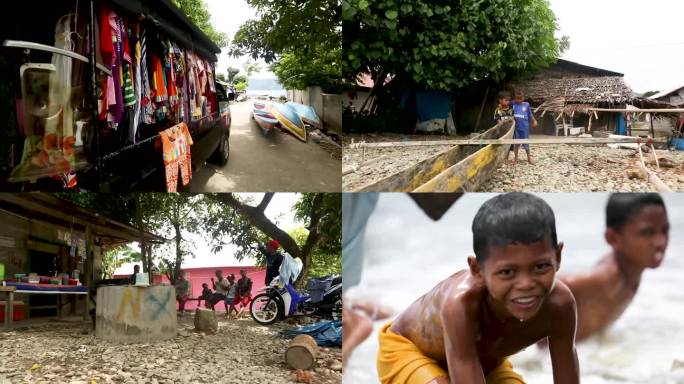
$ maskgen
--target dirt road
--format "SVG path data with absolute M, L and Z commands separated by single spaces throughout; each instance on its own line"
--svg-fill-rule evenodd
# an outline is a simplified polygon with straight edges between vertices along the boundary
M 208 164 L 195 173 L 189 187 L 190 192 L 243 192 L 266 191 L 293 192 L 339 192 L 341 188 L 341 161 L 335 159 L 317 144 L 312 141 L 305 143 L 298 140 L 288 133 L 278 131 L 274 131 L 265 136 L 251 118 L 252 101 L 231 104 L 232 124 L 230 143 L 230 160 L 223 168 Z

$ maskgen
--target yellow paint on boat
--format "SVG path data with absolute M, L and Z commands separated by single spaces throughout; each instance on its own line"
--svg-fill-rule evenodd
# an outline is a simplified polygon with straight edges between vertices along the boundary
M 271 108 L 271 112 L 279 121 L 282 124 L 299 139 L 306 142 L 306 130 L 297 126 L 284 116 L 280 113 L 275 108 Z

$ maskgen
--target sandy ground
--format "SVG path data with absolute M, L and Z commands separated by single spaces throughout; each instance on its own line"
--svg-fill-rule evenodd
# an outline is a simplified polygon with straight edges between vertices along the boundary
M 284 354 L 289 341 L 279 336 L 278 331 L 295 326 L 282 323 L 267 327 L 258 325 L 250 318 L 228 321 L 220 317 L 217 335 L 206 335 L 194 331 L 191 316 L 179 318 L 179 337 L 156 344 L 117 345 L 97 339 L 92 335 L 90 323 L 75 321 L 53 321 L 21 328 L 20 322 L 13 332 L 0 334 L 0 383 L 151 383 L 294 383 L 293 371 L 285 365 Z M 313 371 L 315 383 L 339 383 L 341 379 L 341 352 L 339 348 L 321 348 L 317 364 Z
M 638 156 L 635 150 L 625 149 L 613 149 L 606 146 L 561 145 L 540 145 L 532 147 L 532 155 L 537 164 L 532 166 L 527 164 L 525 152 L 521 150 L 518 165 L 514 167 L 510 164 L 502 164 L 487 182 L 480 188 L 479 192 L 536 191 L 542 192 L 619 191 L 654 191 L 653 186 L 643 178 L 634 178 L 634 172 L 630 175 L 629 169 L 635 169 Z M 343 159 L 343 169 L 365 164 L 354 172 L 343 176 L 343 191 L 354 191 L 385 178 L 399 171 L 410 167 L 424 159 L 432 157 L 450 147 L 442 146 L 351 149 L 345 146 Z M 684 152 L 678 151 L 657 150 L 658 159 L 666 158 L 671 167 L 663 167 L 658 171 L 653 163 L 648 165 L 649 169 L 655 172 L 662 181 L 674 191 L 684 191 Z M 353 142 L 413 141 L 450 139 L 454 137 L 438 136 L 410 136 L 386 135 L 353 135 L 345 138 L 345 145 Z M 646 160 L 651 162 L 652 154 L 644 154 Z
M 230 142 L 230 155 L 228 163 L 223 167 L 207 164 L 195 173 L 189 187 L 190 192 L 242 192 L 265 191 L 296 192 L 306 191 L 315 192 L 339 192 L 341 187 L 341 166 L 339 158 L 325 149 L 312 138 L 305 144 L 288 133 L 273 130 L 266 137 L 251 118 L 252 102 L 248 101 L 231 104 L 232 122 Z

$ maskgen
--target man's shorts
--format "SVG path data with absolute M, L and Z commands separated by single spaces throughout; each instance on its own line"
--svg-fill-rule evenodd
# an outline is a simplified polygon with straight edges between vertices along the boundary
M 387 323 L 381 330 L 379 334 L 379 348 L 377 360 L 377 369 L 381 384 L 425 384 L 440 377 L 448 378 L 448 373 L 437 361 L 424 355 L 410 340 L 390 330 L 391 323 Z M 486 384 L 524 384 L 523 378 L 513 371 L 511 364 L 505 358 L 500 365 L 487 375 Z
M 241 304 L 245 307 L 248 306 L 251 301 L 252 300 L 251 295 L 242 296 L 238 295 L 236 295 L 233 304 L 236 305 Z
M 224 303 L 227 305 L 233 305 L 234 301 L 234 297 L 230 296 L 226 296 Z

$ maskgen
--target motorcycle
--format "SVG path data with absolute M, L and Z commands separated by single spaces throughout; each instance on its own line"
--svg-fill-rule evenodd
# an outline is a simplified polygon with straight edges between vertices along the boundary
M 290 284 L 282 284 L 277 276 L 270 285 L 259 290 L 258 294 L 252 299 L 250 306 L 250 314 L 257 323 L 264 325 L 272 324 L 287 317 L 300 316 L 307 316 L 325 319 L 342 320 L 342 278 L 338 276 L 310 280 L 308 286 L 308 294 L 302 295 Z

